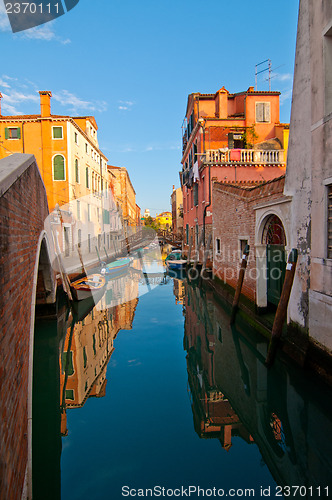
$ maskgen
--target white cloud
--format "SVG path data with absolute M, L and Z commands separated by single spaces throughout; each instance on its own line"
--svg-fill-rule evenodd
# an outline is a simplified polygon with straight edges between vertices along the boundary
M 64 39 L 55 33 L 54 28 L 54 21 L 50 21 L 45 24 L 26 30 L 14 35 L 19 38 L 26 39 L 57 42 L 65 45 L 72 42 L 68 37 Z M 11 28 L 8 16 L 3 2 L 0 0 L 0 31 L 4 32 L 11 31 Z
M 134 102 L 130 101 L 118 100 L 119 104 L 118 109 L 121 110 L 126 110 L 130 111 L 131 110 L 133 105 L 134 105 Z
M 39 104 L 40 98 L 37 90 L 45 90 L 45 89 L 35 83 L 25 78 L 21 80 L 4 74 L 0 78 L 0 91 L 3 95 L 2 108 L 5 113 L 13 115 L 31 113 L 33 108 L 38 112 L 36 108 L 35 103 Z M 95 112 L 103 112 L 107 110 L 107 102 L 103 101 L 85 100 L 65 89 L 52 92 L 54 100 L 58 102 L 67 114 L 92 114 Z M 30 106 L 31 102 L 35 106 Z
M 68 107 L 69 111 L 76 114 L 81 111 L 98 112 L 103 112 L 107 110 L 107 105 L 106 101 L 90 101 L 84 100 L 80 98 L 72 93 L 66 90 L 61 91 L 53 93 L 53 98 L 64 106 Z
M 291 81 L 293 79 L 293 75 L 289 73 L 280 74 L 278 73 L 274 73 L 273 76 L 277 81 Z
M 281 93 L 280 100 L 280 105 L 283 105 L 284 103 L 292 98 L 292 88 Z
M 11 31 L 11 27 L 9 21 L 6 11 L 5 7 L 2 1 L 0 0 L 0 31 Z
M 53 41 L 61 43 L 65 45 L 72 42 L 69 38 L 63 39 L 56 34 L 53 27 L 54 25 L 54 21 L 52 22 L 48 22 L 44 25 L 32 28 L 24 31 L 21 36 L 25 38 L 46 41 Z

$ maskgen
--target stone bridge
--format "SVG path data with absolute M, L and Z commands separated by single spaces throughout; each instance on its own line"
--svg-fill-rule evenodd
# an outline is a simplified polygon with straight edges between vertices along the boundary
M 37 304 L 55 304 L 56 294 L 56 283 L 49 259 L 49 242 L 44 229 L 44 221 L 49 213 L 46 192 L 34 155 L 14 154 L 0 161 L 0 281 L 1 285 L 0 298 L 0 371 L 1 389 L 0 416 L 1 420 L 0 441 L 0 499 L 31 498 L 32 456 L 32 389 L 35 310 Z

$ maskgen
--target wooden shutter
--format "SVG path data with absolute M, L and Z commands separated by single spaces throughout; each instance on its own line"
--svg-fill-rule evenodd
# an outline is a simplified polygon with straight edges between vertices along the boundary
M 56 155 L 53 160 L 53 176 L 54 180 L 65 180 L 64 158 L 64 157 L 60 155 Z
M 264 103 L 264 122 L 270 122 L 271 120 L 270 103 Z
M 264 103 L 256 103 L 256 122 L 264 122 Z
M 79 166 L 78 161 L 79 160 L 75 159 L 75 171 L 76 181 L 78 184 L 79 180 Z
M 5 128 L 5 139 L 9 139 L 9 129 L 7 128 Z
M 232 133 L 228 133 L 228 148 L 230 149 L 234 149 L 234 136 L 233 138 L 234 134 Z
M 21 139 L 21 130 L 18 126 L 17 131 L 17 138 L 20 139 Z

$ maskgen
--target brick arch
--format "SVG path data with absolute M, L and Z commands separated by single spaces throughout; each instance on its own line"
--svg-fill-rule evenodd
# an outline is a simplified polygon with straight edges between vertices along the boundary
M 56 300 L 56 283 L 54 271 L 53 271 L 50 258 L 50 246 L 45 229 L 40 235 L 35 256 L 34 275 L 31 294 L 31 316 L 29 342 L 29 358 L 28 393 L 28 462 L 25 482 L 28 493 L 28 498 L 32 497 L 32 407 L 33 372 L 35 319 L 36 317 L 36 306 L 50 304 L 54 304 Z

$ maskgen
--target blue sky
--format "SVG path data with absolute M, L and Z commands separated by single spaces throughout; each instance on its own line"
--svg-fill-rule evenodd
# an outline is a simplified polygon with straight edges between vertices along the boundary
M 52 90 L 52 110 L 53 114 L 94 115 L 99 128 L 98 135 L 100 147 L 109 159 L 109 164 L 127 167 L 136 191 L 137 201 L 143 210 L 150 207 L 151 213 L 169 210 L 172 185 L 178 187 L 181 156 L 181 127 L 185 112 L 188 94 L 193 92 L 212 93 L 224 86 L 231 92 L 243 91 L 255 83 L 255 64 L 270 58 L 274 69 L 271 89 L 281 91 L 281 122 L 290 121 L 291 96 L 295 49 L 298 7 L 298 0 L 280 0 L 276 3 L 263 0 L 246 1 L 206 0 L 171 0 L 163 2 L 154 0 L 81 0 L 75 8 L 57 20 L 18 34 L 12 34 L 3 5 L 0 0 L 0 31 L 1 49 L 0 91 L 4 96 L 2 103 L 2 114 L 39 113 L 39 90 Z M 258 90 L 268 90 L 268 82 L 264 73 L 258 80 Z

